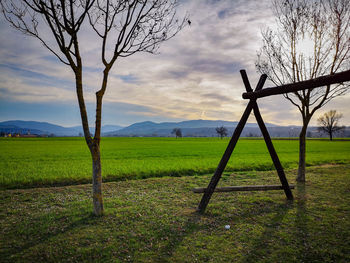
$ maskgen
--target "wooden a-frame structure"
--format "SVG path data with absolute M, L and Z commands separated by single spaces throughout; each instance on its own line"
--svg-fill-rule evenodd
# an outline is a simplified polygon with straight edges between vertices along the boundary
M 252 90 L 247 76 L 245 70 L 240 71 L 246 91 L 242 96 L 245 99 L 249 99 L 250 100 L 238 124 L 215 172 L 207 188 L 197 188 L 193 189 L 193 192 L 198 193 L 204 193 L 202 198 L 198 206 L 197 211 L 203 214 L 214 192 L 248 191 L 263 190 L 284 190 L 287 199 L 293 200 L 293 195 L 291 191 L 294 187 L 289 185 L 282 166 L 272 143 L 270 136 L 262 118 L 256 101 L 258 98 L 275 95 L 315 88 L 336 83 L 341 83 L 346 81 L 350 81 L 350 70 L 301 82 L 270 88 L 262 89 L 267 77 L 265 74 L 261 75 L 260 79 L 254 91 Z M 263 136 L 270 155 L 282 185 L 247 186 L 239 186 L 216 188 L 216 187 L 229 160 L 239 138 L 244 127 L 252 110 L 253 110 L 256 119 Z

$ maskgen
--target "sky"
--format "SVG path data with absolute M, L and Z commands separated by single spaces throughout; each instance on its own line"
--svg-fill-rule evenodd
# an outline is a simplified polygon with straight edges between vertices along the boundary
M 245 90 L 238 70 L 245 69 L 252 86 L 256 86 L 259 76 L 255 68 L 257 53 L 262 44 L 261 33 L 268 26 L 273 27 L 275 22 L 270 5 L 270 0 L 182 0 L 177 15 L 182 16 L 188 13 L 192 24 L 184 28 L 178 35 L 162 44 L 158 54 L 138 53 L 132 56 L 118 60 L 111 71 L 107 90 L 103 102 L 103 112 L 102 123 L 126 126 L 136 122 L 147 121 L 161 122 L 168 121 L 180 121 L 198 119 L 238 121 L 248 101 L 242 99 L 242 94 Z M 30 120 L 48 122 L 68 127 L 81 124 L 78 104 L 75 91 L 74 76 L 70 68 L 63 64 L 41 45 L 38 40 L 22 34 L 9 26 L 1 16 L 0 24 L 0 121 L 13 120 Z M 95 93 L 102 78 L 102 67 L 100 61 L 100 41 L 92 30 L 84 29 L 80 35 L 84 70 L 84 93 L 87 105 L 90 126 L 94 125 Z M 296 107 L 280 95 L 257 100 L 263 117 L 266 122 L 282 125 L 301 125 L 301 116 Z M 341 125 L 350 125 L 350 94 L 336 98 L 316 113 L 310 124 L 315 126 L 317 117 L 332 108 L 344 114 Z M 264 87 L 274 86 L 267 82 Z M 254 118 L 250 117 L 249 122 L 255 122 Z

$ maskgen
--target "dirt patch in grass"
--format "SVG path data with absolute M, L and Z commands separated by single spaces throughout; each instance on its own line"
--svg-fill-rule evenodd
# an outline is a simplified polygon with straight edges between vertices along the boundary
M 339 166 L 342 166 L 339 164 L 333 163 L 330 163 L 326 164 L 322 164 L 317 167 L 324 168 L 331 168 Z

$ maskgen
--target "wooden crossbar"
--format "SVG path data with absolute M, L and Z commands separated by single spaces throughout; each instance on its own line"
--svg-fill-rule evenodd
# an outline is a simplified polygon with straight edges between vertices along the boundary
M 255 91 L 246 92 L 242 94 L 243 99 L 255 99 L 269 96 L 274 95 L 278 95 L 293 92 L 320 87 L 343 82 L 350 81 L 350 70 L 341 72 L 330 75 L 323 76 L 313 79 L 299 82 L 290 84 L 267 88 Z
M 240 71 L 247 93 L 243 93 L 243 98 L 250 100 L 241 118 L 221 159 L 207 187 L 208 188 L 198 188 L 192 189 L 193 192 L 198 193 L 204 193 L 198 206 L 197 211 L 203 214 L 214 192 L 249 191 L 282 190 L 283 189 L 288 200 L 293 200 L 293 195 L 291 191 L 295 187 L 289 185 L 282 166 L 272 143 L 270 136 L 260 113 L 256 99 L 263 97 L 310 89 L 342 82 L 350 81 L 350 70 L 301 82 L 284 85 L 278 87 L 262 89 L 267 77 L 265 74 L 262 75 L 254 91 L 252 89 L 247 76 L 245 70 Z M 228 162 L 249 116 L 253 111 L 259 127 L 262 133 L 263 137 L 276 170 L 281 183 L 281 185 L 237 186 L 216 188 L 217 185 Z
M 221 159 L 216 170 L 209 183 L 207 188 L 203 188 L 202 193 L 204 193 L 197 209 L 198 213 L 204 213 L 204 212 L 214 192 L 233 191 L 238 188 L 216 188 L 217 185 L 228 162 L 250 114 L 253 111 L 260 129 L 263 135 L 267 147 L 281 183 L 282 187 L 278 186 L 278 189 L 283 189 L 288 200 L 293 200 L 293 196 L 282 166 L 273 145 L 267 129 L 261 116 L 256 100 L 251 99 L 248 104 L 241 118 Z M 247 76 L 245 70 L 241 70 L 240 72 L 247 92 L 252 93 L 257 92 L 263 88 L 267 75 L 263 74 L 260 78 L 258 83 L 254 91 L 252 89 Z M 262 190 L 264 187 L 260 187 Z
M 215 188 L 214 192 L 224 192 L 243 191 L 259 191 L 278 190 L 284 190 L 284 187 L 281 185 L 250 185 L 246 186 L 235 186 L 221 187 Z M 208 188 L 203 187 L 201 188 L 195 188 L 191 190 L 195 193 L 205 193 L 207 189 Z M 293 185 L 289 185 L 289 189 L 293 189 L 296 187 Z

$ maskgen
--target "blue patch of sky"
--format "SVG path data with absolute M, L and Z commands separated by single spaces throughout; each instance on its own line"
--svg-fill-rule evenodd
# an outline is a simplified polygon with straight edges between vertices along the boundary
M 192 62 L 190 65 L 192 71 L 196 71 L 212 73 L 212 72 L 225 73 L 233 73 L 238 71 L 244 67 L 241 63 L 232 61 L 228 62 L 219 61 L 214 58 L 212 59 L 203 58 Z
M 136 122 L 151 121 L 157 122 L 172 121 L 179 121 L 184 119 L 173 118 L 159 114 L 151 107 L 144 106 L 140 105 L 125 103 L 117 102 L 119 103 L 107 102 L 103 104 L 103 119 L 105 124 L 115 124 L 125 126 L 132 124 Z
M 206 0 L 207 4 L 216 4 L 220 2 L 222 2 L 222 0 L 207 0 L 207 2 Z
M 63 102 L 49 103 L 34 102 L 36 103 L 14 101 L 2 99 L 0 97 L 0 121 L 17 120 L 38 121 L 47 122 L 68 127 L 81 125 L 81 122 L 79 108 L 77 103 L 65 103 Z M 103 102 L 102 119 L 102 125 L 111 124 L 125 126 L 138 122 L 146 121 L 148 120 L 156 122 L 173 121 L 179 121 L 183 119 L 170 118 L 159 114 L 154 114 L 154 109 L 145 106 L 118 102 Z M 89 126 L 95 126 L 95 103 L 86 103 L 87 111 L 88 112 Z M 152 116 L 147 116 L 148 114 Z
M 79 113 L 79 109 L 77 104 L 61 103 L 38 103 L 22 102 L 0 99 L 0 121 L 13 120 L 22 120 L 43 121 L 61 125 L 66 126 L 74 125 L 79 123 L 80 118 Z
M 99 73 L 99 71 L 102 75 L 103 71 L 103 68 L 99 67 L 86 67 L 86 65 L 83 69 L 83 71 L 88 72 L 95 73 Z
M 1 88 L 0 86 L 0 95 L 10 95 L 11 93 L 8 89 L 4 88 Z
M 243 65 L 241 63 L 237 62 L 232 62 L 234 63 L 230 63 L 228 66 L 228 71 L 231 72 L 237 72 L 242 69 L 243 69 Z
M 45 60 L 51 62 L 57 62 L 61 63 L 60 61 L 55 55 L 51 54 L 52 55 L 43 56 L 41 57 Z
M 226 10 L 222 10 L 218 12 L 218 17 L 221 19 L 225 18 L 226 15 L 228 11 Z
M 124 82 L 127 83 L 132 83 L 134 84 L 139 82 L 137 77 L 131 74 L 127 74 L 129 75 L 115 75 L 119 78 Z
M 18 74 L 22 77 L 26 78 L 26 82 L 29 84 L 35 85 L 46 86 L 51 85 L 57 83 L 59 83 L 61 87 L 64 86 L 69 86 L 71 87 L 74 83 L 71 81 L 66 80 L 51 76 L 28 70 L 20 68 L 14 64 L 0 64 L 0 70 L 9 70 L 16 74 Z
M 94 73 L 99 72 L 103 72 L 103 68 L 101 67 L 91 67 L 83 66 L 83 71 L 88 72 L 92 72 Z M 56 56 L 52 55 L 47 55 L 49 56 L 43 56 L 42 58 L 47 61 L 54 62 L 56 62 L 61 63 Z M 62 66 L 66 66 L 64 65 L 62 64 Z

